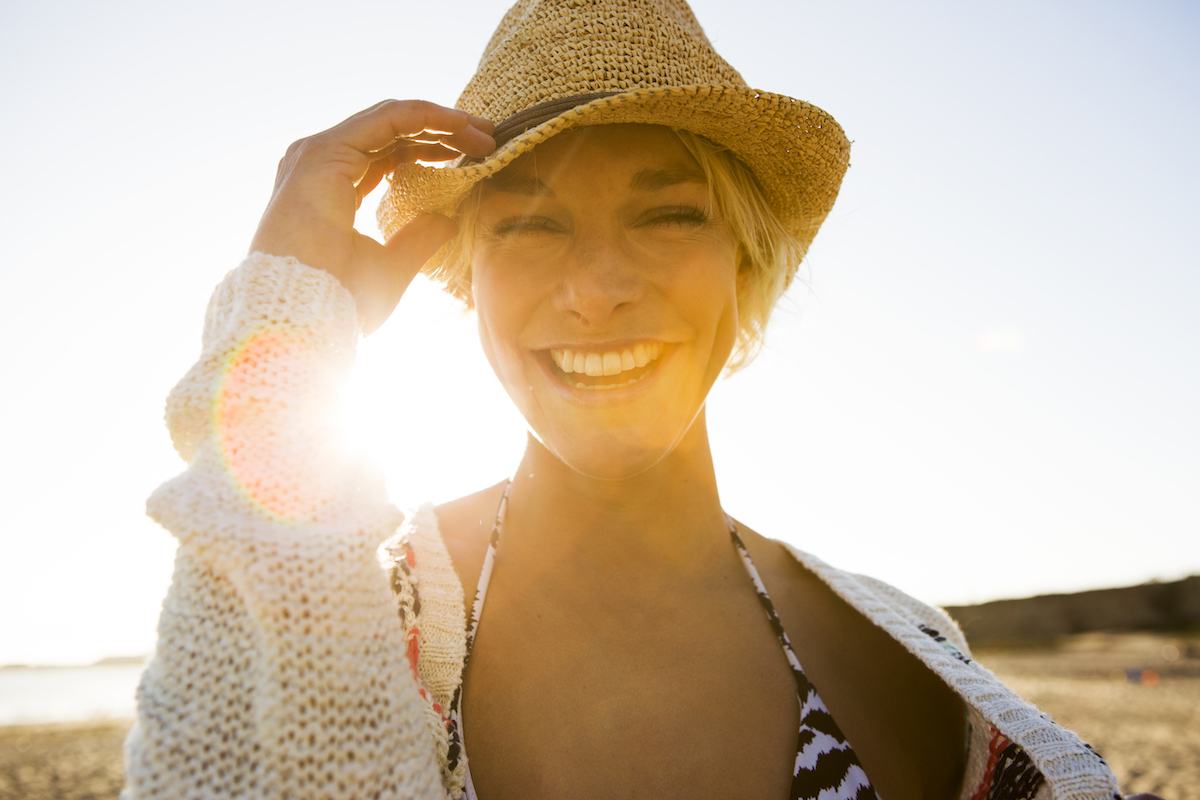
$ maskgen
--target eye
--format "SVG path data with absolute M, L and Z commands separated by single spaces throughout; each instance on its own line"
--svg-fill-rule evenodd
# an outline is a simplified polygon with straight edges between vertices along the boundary
M 561 231 L 561 226 L 551 218 L 537 216 L 518 216 L 503 219 L 490 228 L 491 235 L 498 237 L 511 237 L 557 233 Z
M 685 229 L 703 227 L 711 220 L 707 212 L 697 207 L 688 205 L 680 205 L 654 208 L 641 215 L 636 224 L 652 228 Z

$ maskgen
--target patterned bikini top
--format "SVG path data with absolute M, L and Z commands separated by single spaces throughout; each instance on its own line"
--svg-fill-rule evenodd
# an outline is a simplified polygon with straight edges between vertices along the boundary
M 793 673 L 800 710 L 800 721 L 790 798 L 798 800 L 880 800 L 853 750 L 804 672 L 785 632 L 768 593 L 732 519 L 726 516 L 732 541 L 748 574 Z M 468 622 L 463 674 L 470 657 L 490 579 L 505 514 L 510 483 L 505 490 L 498 509 Z M 462 740 L 462 686 L 454 694 L 450 712 L 451 750 L 465 757 L 465 744 Z M 468 760 L 464 796 L 466 800 L 479 800 L 471 779 Z

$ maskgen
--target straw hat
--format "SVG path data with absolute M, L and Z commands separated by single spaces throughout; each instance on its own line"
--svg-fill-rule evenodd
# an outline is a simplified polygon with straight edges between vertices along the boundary
M 464 158 L 445 168 L 405 165 L 396 171 L 378 213 L 380 228 L 388 237 L 421 212 L 453 214 L 471 187 L 557 133 L 588 124 L 647 123 L 686 129 L 730 150 L 753 171 L 781 222 L 807 248 L 833 205 L 849 159 L 850 144 L 837 121 L 816 106 L 788 97 L 755 90 L 716 52 L 684 0 L 520 0 L 506 14 L 484 52 L 477 71 L 458 100 L 457 108 L 496 121 L 497 150 L 480 162 Z

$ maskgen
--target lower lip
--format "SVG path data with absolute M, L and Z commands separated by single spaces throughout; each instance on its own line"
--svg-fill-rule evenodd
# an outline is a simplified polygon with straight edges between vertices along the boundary
M 607 389 L 581 388 L 566 383 L 554 370 L 548 357 L 542 353 L 534 353 L 534 357 L 549 382 L 561 395 L 578 404 L 588 406 L 605 405 L 611 402 L 626 402 L 634 396 L 649 389 L 651 384 L 655 382 L 667 361 L 673 355 L 674 349 L 667 345 L 654 368 L 642 378 L 633 382 Z

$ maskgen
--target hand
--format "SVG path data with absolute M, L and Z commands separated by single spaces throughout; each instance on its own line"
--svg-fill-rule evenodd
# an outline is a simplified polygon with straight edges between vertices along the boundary
M 251 245 L 251 250 L 278 256 L 292 256 L 308 266 L 325 270 L 337 278 L 354 296 L 365 333 L 370 333 L 384 322 L 421 266 L 443 245 L 457 235 L 457 224 L 443 216 L 424 214 L 394 234 L 385 245 L 354 230 L 354 215 L 365 195 L 402 162 L 451 160 L 462 153 L 481 158 L 494 150 L 493 125 L 489 121 L 428 102 L 387 100 L 361 112 L 328 130 L 293 143 L 279 165 L 273 193 Z

